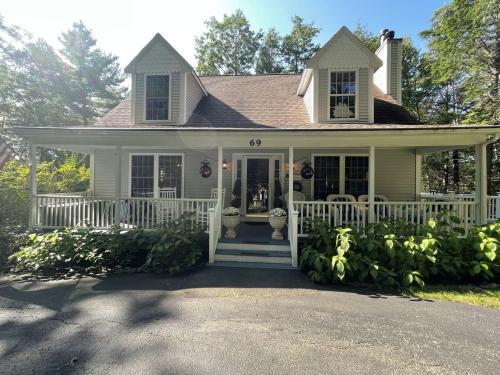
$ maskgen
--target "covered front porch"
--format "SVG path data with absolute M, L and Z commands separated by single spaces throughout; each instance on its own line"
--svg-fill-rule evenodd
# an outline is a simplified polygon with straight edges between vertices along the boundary
M 189 213 L 194 221 L 205 227 L 209 237 L 210 262 L 214 262 L 221 247 L 223 230 L 221 222 L 222 208 L 239 205 L 243 221 L 266 221 L 271 208 L 284 207 L 288 214 L 288 223 L 285 230 L 291 266 L 297 267 L 298 239 L 307 235 L 306 223 L 312 219 L 324 220 L 335 226 L 344 225 L 361 230 L 368 224 L 391 219 L 401 219 L 420 226 L 443 211 L 459 219 L 457 224 L 467 232 L 473 226 L 498 218 L 497 198 L 486 195 L 486 146 L 492 136 L 485 131 L 451 132 L 444 135 L 435 130 L 393 131 L 386 135 L 381 131 L 311 132 L 261 131 L 250 134 L 240 131 L 228 132 L 206 131 L 206 137 L 201 137 L 191 131 L 181 132 L 142 130 L 139 138 L 138 131 L 120 131 L 92 129 L 80 129 L 82 136 L 76 138 L 70 129 L 47 135 L 47 130 L 31 136 L 31 194 L 30 227 L 35 228 L 76 227 L 109 228 L 113 227 L 153 229 Z M 474 146 L 476 151 L 476 195 L 471 199 L 458 199 L 452 196 L 437 198 L 421 195 L 421 156 L 427 152 Z M 38 194 L 35 178 L 37 147 L 49 147 L 91 154 L 91 184 L 88 192 L 76 194 Z M 306 165 L 311 167 L 312 177 L 303 171 Z M 200 169 L 208 164 L 210 171 Z

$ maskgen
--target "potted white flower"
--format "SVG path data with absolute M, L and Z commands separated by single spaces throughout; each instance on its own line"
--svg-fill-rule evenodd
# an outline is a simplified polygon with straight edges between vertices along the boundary
M 287 219 L 287 214 L 285 210 L 281 208 L 273 208 L 269 213 L 269 222 L 274 231 L 272 234 L 272 240 L 283 240 L 283 235 L 281 231 L 285 224 Z
M 240 221 L 240 212 L 238 208 L 232 207 L 225 207 L 222 212 L 222 222 L 226 229 L 225 238 L 232 239 L 236 238 L 236 233 L 234 229 L 236 228 Z

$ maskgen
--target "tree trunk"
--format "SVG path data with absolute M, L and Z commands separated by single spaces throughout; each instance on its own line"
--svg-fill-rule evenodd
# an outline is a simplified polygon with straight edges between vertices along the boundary
M 460 192 L 460 172 L 459 165 L 460 155 L 458 150 L 454 150 L 452 154 L 453 162 L 453 187 L 455 192 L 458 193 Z

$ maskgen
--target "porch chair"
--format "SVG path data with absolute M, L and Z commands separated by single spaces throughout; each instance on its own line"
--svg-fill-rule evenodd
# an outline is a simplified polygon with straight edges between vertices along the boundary
M 294 191 L 293 192 L 293 201 L 306 201 L 306 197 L 305 196 L 302 192 Z M 284 194 L 284 199 L 286 203 L 286 207 L 288 210 L 289 204 L 289 194 L 288 192 Z
M 387 218 L 386 209 L 384 206 L 377 206 L 376 204 L 375 209 L 376 222 L 379 222 L 381 218 L 382 219 Z M 388 202 L 388 200 L 386 196 L 379 194 L 375 194 L 374 197 L 374 201 L 377 202 Z M 364 194 L 359 196 L 358 195 L 358 200 L 360 203 L 364 203 L 368 202 L 368 195 Z M 364 210 L 367 216 L 368 209 L 369 208 L 364 205 L 360 205 L 358 209 L 360 210 Z
M 164 198 L 175 199 L 176 197 L 176 188 L 172 187 L 167 187 L 165 188 L 160 188 L 159 192 L 160 198 Z
M 335 216 L 335 224 L 346 223 L 362 216 L 358 210 L 358 205 L 339 205 L 339 207 L 335 207 L 336 211 L 334 212 Z M 356 203 L 357 201 L 353 195 L 349 194 L 329 194 L 326 198 L 326 202 L 351 203 Z
M 217 199 L 218 197 L 218 188 L 216 187 L 212 187 L 211 189 L 211 193 L 210 198 L 213 199 Z M 225 193 L 226 189 L 224 188 L 222 188 L 222 201 L 224 205 Z

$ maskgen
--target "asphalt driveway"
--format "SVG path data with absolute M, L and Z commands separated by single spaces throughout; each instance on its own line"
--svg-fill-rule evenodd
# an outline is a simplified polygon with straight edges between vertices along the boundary
M 39 281 L 0 279 L 0 373 L 5 374 L 32 374 L 82 373 L 101 374 L 271 374 L 408 373 L 498 373 L 500 366 L 500 310 L 476 307 L 449 302 L 437 302 L 392 296 L 323 289 L 312 284 L 301 274 L 295 271 L 206 268 L 189 275 L 177 278 L 141 274 L 54 281 Z

